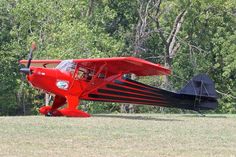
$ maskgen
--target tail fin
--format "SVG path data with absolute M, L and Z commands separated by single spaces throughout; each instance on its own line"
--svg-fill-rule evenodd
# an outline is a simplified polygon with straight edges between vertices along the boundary
M 178 93 L 180 96 L 185 98 L 192 99 L 194 102 L 193 110 L 203 110 L 214 109 L 216 108 L 218 104 L 217 99 L 217 94 L 216 94 L 214 82 L 205 74 L 199 74 L 191 79 L 186 85 L 185 87 L 181 89 Z

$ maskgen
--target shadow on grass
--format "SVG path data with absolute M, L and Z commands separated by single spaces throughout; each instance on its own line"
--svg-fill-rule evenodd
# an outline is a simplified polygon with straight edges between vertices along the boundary
M 192 114 L 190 115 L 182 115 L 182 117 L 198 117 L 202 118 L 200 117 L 207 118 L 227 118 L 227 116 L 221 115 L 208 115 L 210 114 L 206 115 L 202 114 L 205 116 L 203 116 L 199 114 Z
M 110 115 L 100 114 L 96 114 L 92 116 L 95 117 L 100 117 L 115 118 L 125 119 L 134 120 L 139 120 L 154 121 L 182 121 L 184 120 L 175 119 L 165 118 L 167 119 L 155 117 L 144 116 L 136 115 L 138 116 L 134 115 Z

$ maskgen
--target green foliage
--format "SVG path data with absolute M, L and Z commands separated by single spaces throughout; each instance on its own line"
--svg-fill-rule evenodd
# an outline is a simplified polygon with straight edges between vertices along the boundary
M 43 104 L 43 98 L 36 98 L 41 93 L 31 88 L 28 84 L 22 83 L 23 77 L 18 73 L 19 65 L 18 60 L 27 58 L 29 46 L 32 41 L 37 42 L 37 51 L 34 57 L 36 59 L 59 59 L 103 57 L 122 56 L 133 55 L 133 47 L 135 40 L 135 35 L 139 18 L 138 8 L 143 1 L 107 0 L 93 1 L 95 0 L 71 0 L 67 1 L 61 0 L 56 1 L 50 0 L 0 0 L 0 107 L 0 115 L 8 115 L 37 113 L 37 109 Z M 233 0 L 216 0 L 211 2 L 200 0 L 180 0 L 176 1 L 163 1 L 160 6 L 159 23 L 166 39 L 173 28 L 176 16 L 185 8 L 187 11 L 184 21 L 176 39 L 180 47 L 173 59 L 172 65 L 173 75 L 169 77 L 170 81 L 170 90 L 179 90 L 190 78 L 199 73 L 206 73 L 210 75 L 216 83 L 216 88 L 219 92 L 220 101 L 220 105 L 216 112 L 223 113 L 236 113 L 236 52 L 236 32 L 235 28 L 236 24 L 235 11 L 236 5 Z M 140 52 L 139 56 L 152 62 L 165 64 L 164 53 L 166 49 L 165 44 L 158 31 L 155 31 L 145 38 L 143 45 L 146 51 Z M 85 109 L 92 113 L 109 112 L 115 112 L 119 111 L 119 106 L 114 103 L 104 103 L 86 102 Z M 163 77 L 139 78 L 139 80 L 145 83 L 156 86 L 161 86 L 163 81 Z M 141 106 L 135 108 L 135 112 L 162 112 L 162 108 Z M 145 31 L 156 30 L 156 23 L 153 21 L 148 21 L 148 26 Z M 166 112 L 182 112 L 178 110 L 167 109 Z M 154 12 L 150 11 L 148 16 L 155 16 Z

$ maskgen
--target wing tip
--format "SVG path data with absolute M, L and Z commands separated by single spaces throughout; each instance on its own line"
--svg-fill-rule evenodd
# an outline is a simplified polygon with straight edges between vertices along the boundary
M 161 75 L 170 75 L 172 72 L 172 70 L 167 67 L 164 66 L 158 63 L 154 63 L 141 58 L 133 57 L 126 57 L 128 60 L 141 62 L 149 65 L 155 66 L 160 73 L 160 74 L 157 75 L 163 74 Z

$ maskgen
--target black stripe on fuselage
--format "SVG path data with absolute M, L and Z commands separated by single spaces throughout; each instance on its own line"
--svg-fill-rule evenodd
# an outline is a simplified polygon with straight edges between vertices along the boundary
M 126 102 L 131 103 L 129 102 L 136 103 L 141 103 L 145 104 L 146 103 L 150 104 L 155 105 L 165 106 L 169 104 L 166 102 L 160 102 L 145 100 L 139 100 L 130 98 L 126 98 L 114 96 L 105 95 L 97 94 L 89 94 L 89 97 L 99 99 L 97 100 L 101 99 L 99 100 L 109 101 L 113 102 L 117 100 L 120 101 L 124 102 L 124 103 Z
M 127 93 L 119 91 L 116 91 L 104 89 L 98 89 L 98 93 L 108 94 L 113 95 L 123 96 L 132 98 L 137 99 L 143 99 L 152 100 L 161 101 L 159 100 L 165 101 L 165 99 L 160 97 L 161 98 L 156 97 L 156 98 L 148 96 L 144 96 L 135 94 Z
M 134 88 L 127 88 L 127 86 L 125 87 L 126 86 L 121 86 L 113 84 L 108 84 L 105 86 L 109 89 L 118 90 L 120 91 L 131 92 L 136 94 L 149 95 L 155 96 L 159 97 L 163 95 L 155 93 L 154 93 L 150 91 L 146 91 Z
M 92 93 L 88 94 L 88 98 L 89 97 L 96 101 L 96 100 L 112 102 L 117 101 L 127 103 L 151 104 L 151 105 L 164 106 L 170 107 L 179 106 L 183 100 L 180 99 L 178 94 L 161 89 L 157 88 L 132 80 L 125 78 L 121 79 L 114 80 L 112 83 L 107 84 L 104 88 L 98 88 L 96 92 L 97 93 Z M 190 102 L 187 99 L 186 103 Z
M 133 88 L 138 89 L 145 91 L 147 91 L 160 95 L 168 94 L 169 95 L 173 93 L 168 91 L 167 91 L 156 88 L 150 88 L 150 86 L 141 85 L 141 86 L 137 84 L 138 82 L 136 82 L 137 81 L 131 83 L 129 82 L 124 82 L 119 80 L 115 80 L 114 83 L 117 84 L 124 86 Z M 137 83 L 135 84 L 133 83 Z

